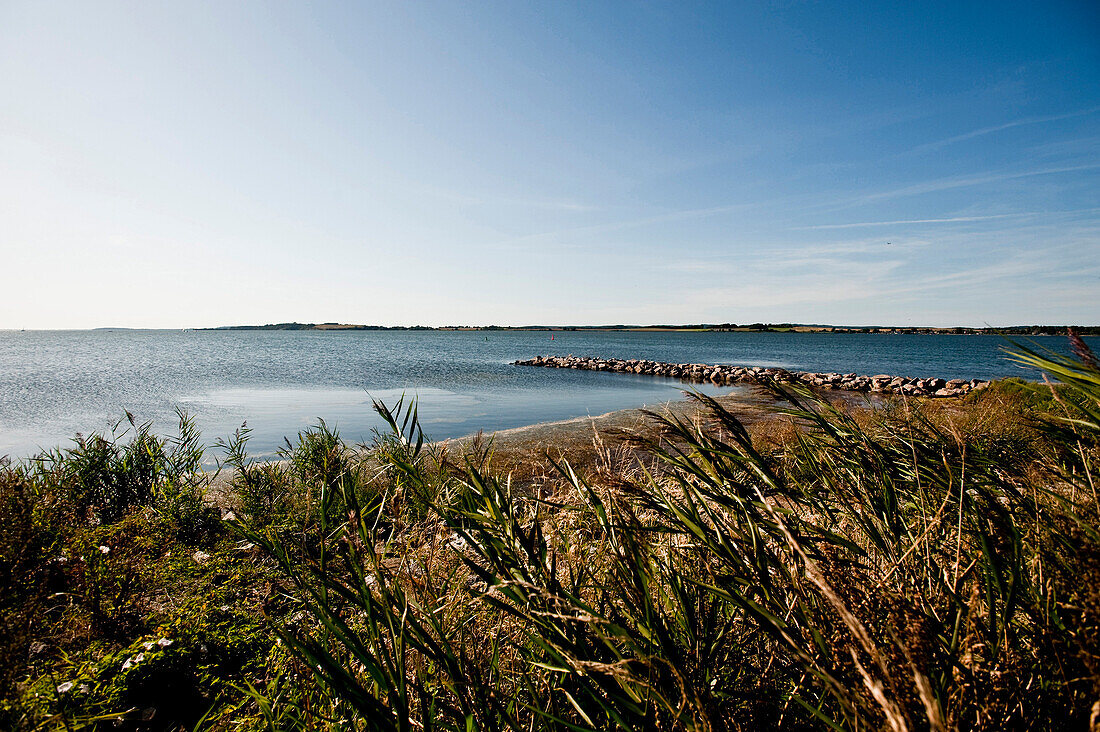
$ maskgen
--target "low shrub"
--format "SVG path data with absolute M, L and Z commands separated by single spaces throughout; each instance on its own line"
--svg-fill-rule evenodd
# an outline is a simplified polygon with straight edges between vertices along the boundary
M 880 729 L 903 730 L 1084 728 L 1100 685 L 1100 499 L 1094 482 L 1100 457 L 1100 370 L 1085 352 L 1070 360 L 1021 350 L 1016 357 L 1058 379 L 1058 385 L 995 384 L 959 403 L 900 400 L 869 411 L 829 403 L 806 391 L 774 387 L 786 420 L 754 435 L 716 401 L 696 395 L 704 420 L 651 414 L 660 428 L 630 463 L 603 459 L 589 475 L 551 459 L 557 477 L 530 491 L 494 472 L 490 446 L 480 441 L 457 457 L 423 438 L 414 401 L 375 407 L 390 428 L 361 450 L 351 450 L 324 422 L 299 434 L 272 463 L 249 460 L 246 428 L 224 442 L 231 517 L 216 521 L 197 432 L 182 414 L 179 438 L 163 441 L 131 418 L 123 435 L 91 438 L 23 465 L 0 464 L 0 520 L 1 726 L 14 728 L 415 729 Z
M 659 471 L 638 470 L 608 485 L 591 484 L 564 463 L 558 467 L 567 488 L 552 500 L 516 494 L 507 480 L 468 466 L 450 476 L 464 487 L 456 502 L 425 501 L 435 515 L 396 539 L 383 534 L 344 484 L 349 521 L 327 529 L 325 548 L 304 559 L 280 538 L 243 530 L 277 562 L 308 622 L 277 626 L 279 636 L 322 685 L 326 713 L 375 729 L 731 729 L 751 727 L 918 730 L 1074 727 L 1086 725 L 1100 680 L 1096 675 L 1100 524 L 1092 480 L 1100 453 L 1100 370 L 1086 362 L 1023 355 L 1065 384 L 1054 395 L 1063 412 L 1032 422 L 1025 440 L 999 439 L 995 423 L 973 423 L 963 430 L 946 414 L 926 414 L 906 403 L 863 420 L 806 392 L 774 387 L 790 418 L 801 424 L 790 441 L 763 455 L 738 420 L 711 398 L 697 396 L 711 419 L 692 423 L 657 414 L 667 438 L 648 447 L 664 463 Z M 435 485 L 430 466 L 410 458 L 408 433 L 416 413 L 405 412 L 385 455 L 402 486 Z

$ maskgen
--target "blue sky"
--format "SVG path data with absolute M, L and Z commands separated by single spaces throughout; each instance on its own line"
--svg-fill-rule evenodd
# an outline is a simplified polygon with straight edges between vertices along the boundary
M 0 328 L 181 327 L 298 320 L 389 324 L 570 324 L 782 321 L 905 325 L 1100 323 L 1100 10 L 1094 3 L 521 3 L 57 2 L 0 2 L 0 248 L 7 273 L 0 294 Z

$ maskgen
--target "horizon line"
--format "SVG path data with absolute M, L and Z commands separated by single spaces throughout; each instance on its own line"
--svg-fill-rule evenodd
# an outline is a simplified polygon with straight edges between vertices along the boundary
M 1100 328 L 1100 324 L 1070 323 L 1015 323 L 1007 325 L 937 325 L 925 324 L 915 325 L 858 323 L 819 323 L 784 321 L 780 322 L 757 321 L 742 323 L 725 322 L 721 323 L 577 324 L 540 324 L 506 325 L 488 324 L 400 325 L 364 324 L 355 323 L 283 321 L 278 323 L 172 327 L 140 326 L 112 326 L 33 328 L 0 328 L 0 332 L 68 332 L 121 331 L 201 331 L 230 330 L 293 330 L 279 326 L 298 326 L 302 329 L 327 331 L 374 330 L 563 330 L 703 329 L 741 329 L 757 327 L 768 328 L 807 328 L 939 330 L 959 329 L 978 330 L 995 330 L 1049 328 Z

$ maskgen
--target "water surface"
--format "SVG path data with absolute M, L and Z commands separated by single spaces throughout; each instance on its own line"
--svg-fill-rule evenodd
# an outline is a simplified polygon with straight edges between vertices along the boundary
M 372 397 L 394 402 L 402 394 L 417 395 L 426 432 L 438 439 L 660 403 L 680 397 L 684 384 L 675 380 L 612 373 L 510 366 L 511 361 L 539 355 L 591 355 L 671 361 L 776 366 L 794 369 L 953 378 L 1034 377 L 1004 359 L 1005 340 L 990 336 L 764 333 L 568 332 L 522 332 L 341 331 L 14 331 L 0 332 L 0 453 L 20 457 L 67 442 L 76 432 L 106 431 L 129 410 L 140 421 L 152 420 L 162 433 L 171 430 L 177 406 L 195 416 L 208 444 L 246 423 L 253 429 L 251 452 L 269 456 L 285 439 L 323 418 L 350 441 L 367 440 L 381 423 L 370 407 Z M 1065 338 L 1043 337 L 1031 339 L 1042 346 L 1065 351 Z

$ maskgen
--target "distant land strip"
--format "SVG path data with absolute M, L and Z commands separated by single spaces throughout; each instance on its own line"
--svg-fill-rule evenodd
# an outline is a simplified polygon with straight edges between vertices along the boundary
M 711 324 L 662 325 L 545 326 L 541 325 L 517 326 L 391 326 L 331 323 L 302 323 L 292 322 L 261 325 L 237 325 L 212 328 L 198 328 L 194 330 L 219 330 L 242 331 L 262 330 L 411 331 L 520 331 L 589 332 L 612 331 L 645 332 L 781 332 L 826 333 L 936 334 L 957 335 L 1012 335 L 1025 336 L 1048 335 L 1065 336 L 1071 328 L 1079 335 L 1093 336 L 1100 335 L 1100 326 L 1028 325 L 977 328 L 960 326 L 954 327 L 891 326 L 840 326 L 817 324 L 775 323 L 756 323 L 741 325 L 731 323 Z

